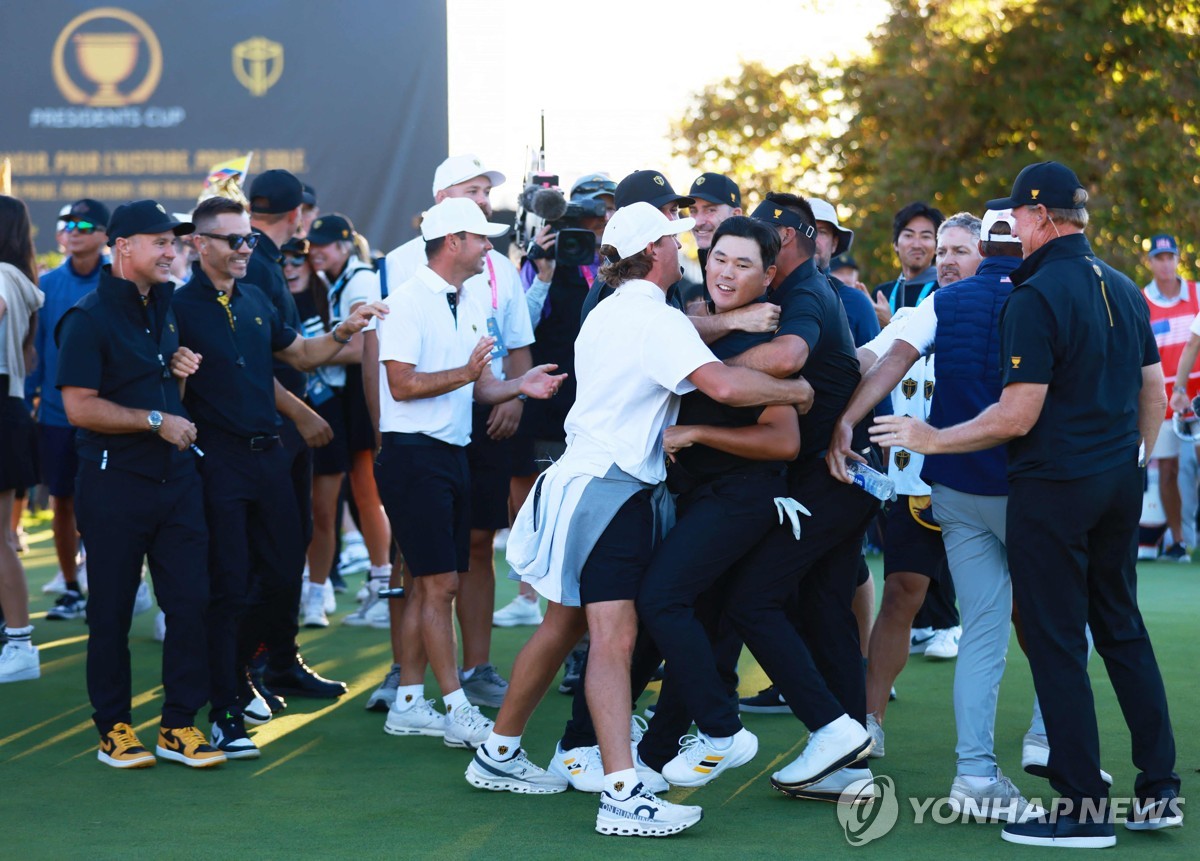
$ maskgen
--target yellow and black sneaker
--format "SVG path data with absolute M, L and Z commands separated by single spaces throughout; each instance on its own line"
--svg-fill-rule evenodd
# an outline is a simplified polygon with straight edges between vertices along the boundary
M 207 739 L 197 727 L 169 728 L 160 726 L 157 750 L 158 756 L 195 768 L 205 768 L 226 762 L 225 754 L 208 743 Z
M 98 752 L 98 759 L 103 763 L 116 768 L 142 768 L 154 766 L 156 762 L 155 756 L 144 747 L 129 724 L 121 722 L 114 725 L 109 732 L 102 734 Z

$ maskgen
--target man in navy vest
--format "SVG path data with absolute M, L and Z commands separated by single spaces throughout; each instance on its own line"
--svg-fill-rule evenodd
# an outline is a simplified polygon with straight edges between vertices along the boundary
M 936 455 L 926 458 L 920 477 L 932 487 L 933 511 L 939 525 L 960 606 L 963 628 L 955 677 L 954 701 L 958 738 L 957 775 L 950 789 L 950 804 L 957 809 L 969 808 L 992 820 L 1023 815 L 1027 805 L 1015 786 L 997 768 L 993 742 L 996 705 L 1008 642 L 1012 602 L 1005 541 L 1007 486 L 1005 448 L 997 446 L 970 454 Z M 904 320 L 893 344 L 865 376 L 844 415 L 827 457 L 831 470 L 845 480 L 844 458 L 850 456 L 848 431 L 879 398 L 886 397 L 920 357 L 932 353 L 937 355 L 937 389 L 928 418 L 933 427 L 945 427 L 969 420 L 999 400 L 1001 388 L 999 365 L 999 315 L 1012 287 L 1009 275 L 1021 262 L 1021 245 L 1013 233 L 1011 212 L 989 210 L 981 223 L 978 245 L 982 259 L 975 274 L 934 292 L 932 301 L 921 304 Z M 1036 709 L 1033 732 L 1044 743 L 1044 730 Z

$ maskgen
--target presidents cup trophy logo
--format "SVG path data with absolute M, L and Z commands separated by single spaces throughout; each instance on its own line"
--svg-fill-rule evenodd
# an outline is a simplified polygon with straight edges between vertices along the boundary
M 52 69 L 55 82 L 65 99 L 72 104 L 94 107 L 117 107 L 145 103 L 159 84 L 163 66 L 163 56 L 161 46 L 154 32 L 143 19 L 126 10 L 114 7 L 102 7 L 80 14 L 70 21 L 57 37 L 52 54 Z M 68 68 L 68 51 L 83 79 L 79 81 Z M 137 80 L 131 80 L 140 66 L 143 70 Z
M 232 64 L 235 77 L 253 96 L 262 97 L 280 80 L 284 66 L 284 50 L 283 45 L 260 36 L 256 36 L 234 45 L 232 52 Z

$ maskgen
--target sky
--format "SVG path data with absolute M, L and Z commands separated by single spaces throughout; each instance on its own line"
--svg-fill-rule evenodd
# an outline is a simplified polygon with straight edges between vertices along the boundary
M 491 197 L 496 208 L 513 206 L 529 164 L 529 154 L 540 144 L 539 113 L 545 110 L 547 170 L 560 176 L 564 187 L 581 174 L 604 170 L 616 179 L 640 168 L 661 168 L 678 192 L 686 193 L 695 173 L 684 161 L 671 161 L 670 123 L 684 114 L 690 96 L 709 83 L 736 73 L 742 62 L 754 60 L 778 70 L 797 61 L 864 52 L 868 35 L 886 18 L 887 0 L 693 0 L 689 3 L 666 3 L 659 0 L 604 0 L 589 4 L 572 0 L 448 0 L 449 140 L 451 154 L 471 153 L 509 178 Z

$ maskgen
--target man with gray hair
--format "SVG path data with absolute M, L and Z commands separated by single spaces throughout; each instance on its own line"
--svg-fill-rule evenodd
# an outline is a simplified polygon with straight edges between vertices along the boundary
M 1099 736 L 1087 666 L 1087 627 L 1104 662 L 1130 732 L 1137 799 L 1124 824 L 1132 831 L 1182 826 L 1175 746 L 1163 681 L 1137 602 L 1136 544 L 1144 475 L 1139 449 L 1152 452 L 1166 406 L 1163 375 L 1145 301 L 1131 280 L 1094 256 L 1086 237 L 1088 194 L 1072 170 L 1054 161 L 1029 165 L 1016 177 L 1010 196 L 988 202 L 989 209 L 1011 209 L 1026 259 L 1011 275 L 1014 286 L 1000 317 L 1001 394 L 998 402 L 970 420 L 937 430 L 917 421 L 878 420 L 871 439 L 933 454 L 968 453 L 1006 444 L 1009 500 L 1006 511 L 1010 571 L 1035 685 L 1044 714 L 1050 750 L 1047 765 L 1052 786 L 1060 797 L 1056 816 L 1008 823 L 1002 835 L 1006 841 L 1030 845 L 1100 848 L 1116 844 L 1113 816 L 1099 763 Z

